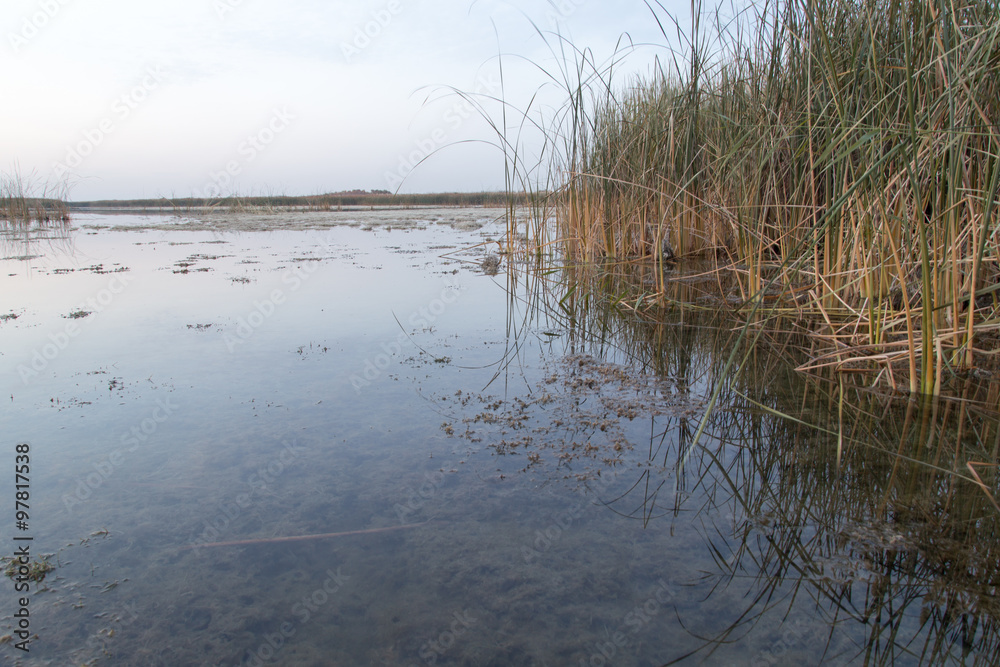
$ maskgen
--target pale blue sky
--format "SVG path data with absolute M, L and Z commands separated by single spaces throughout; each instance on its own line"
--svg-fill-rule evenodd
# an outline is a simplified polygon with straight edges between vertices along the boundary
M 0 13 L 1 171 L 33 174 L 38 181 L 55 180 L 63 170 L 72 184 L 71 199 L 177 197 L 225 192 L 307 194 L 355 188 L 395 189 L 404 174 L 403 192 L 495 190 L 503 188 L 503 159 L 496 150 L 467 143 L 443 149 L 407 176 L 411 164 L 427 152 L 463 139 L 492 138 L 489 128 L 456 98 L 425 104 L 429 86 L 444 85 L 499 94 L 496 53 L 503 51 L 508 100 L 523 105 L 543 79 L 521 56 L 551 67 L 546 50 L 528 18 L 547 31 L 556 28 L 605 60 L 624 31 L 636 42 L 664 42 L 648 9 L 641 0 L 611 3 L 583 0 L 501 2 L 496 0 L 367 0 L 360 2 L 305 0 L 179 0 L 139 3 L 134 0 L 4 0 Z M 647 71 L 657 49 L 649 48 L 628 57 L 634 71 Z M 686 16 L 687 2 L 676 8 Z M 548 101 L 559 102 L 553 90 Z

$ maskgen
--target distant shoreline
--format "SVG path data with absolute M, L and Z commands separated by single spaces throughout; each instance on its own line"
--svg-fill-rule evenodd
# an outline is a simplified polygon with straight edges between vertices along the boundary
M 130 232 L 144 231 L 225 232 L 255 232 L 325 230 L 342 227 L 352 227 L 371 232 L 375 229 L 415 229 L 441 225 L 464 231 L 477 230 L 492 224 L 498 225 L 497 229 L 505 229 L 505 207 L 461 206 L 446 206 L 346 207 L 340 210 L 323 210 L 301 207 L 278 207 L 238 210 L 227 207 L 203 208 L 184 210 L 166 208 L 160 209 L 138 209 L 118 208 L 105 212 L 95 208 L 75 212 L 73 224 L 78 229 Z
M 395 195 L 380 193 L 342 193 L 306 196 L 236 196 L 212 199 L 204 198 L 173 198 L 64 202 L 70 212 L 130 213 L 159 211 L 166 212 L 196 212 L 218 210 L 248 211 L 269 209 L 322 211 L 329 210 L 361 210 L 436 207 L 504 207 L 511 202 L 508 194 L 501 192 L 483 192 L 479 193 L 440 193 Z

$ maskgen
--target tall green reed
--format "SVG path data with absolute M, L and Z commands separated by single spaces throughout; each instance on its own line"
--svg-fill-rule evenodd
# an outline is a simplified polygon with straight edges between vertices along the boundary
M 562 175 L 558 234 L 573 257 L 653 258 L 661 264 L 670 254 L 714 256 L 737 271 L 745 300 L 776 294 L 778 304 L 814 319 L 816 333 L 841 353 L 839 363 L 882 350 L 884 364 L 904 363 L 909 391 L 937 393 L 944 370 L 975 364 L 978 340 L 1000 327 L 992 285 L 1000 275 L 995 224 L 1000 163 L 1000 9 L 986 0 L 789 0 L 749 6 L 726 20 L 717 10 L 710 18 L 696 0 L 685 49 L 673 51 L 649 75 L 617 88 L 611 72 L 578 56 L 575 80 L 566 80 L 569 110 L 557 125 L 563 149 L 553 156 L 552 171 Z

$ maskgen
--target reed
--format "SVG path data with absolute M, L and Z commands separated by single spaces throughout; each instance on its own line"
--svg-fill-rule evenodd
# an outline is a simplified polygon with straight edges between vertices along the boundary
M 0 221 L 4 226 L 19 230 L 27 228 L 36 223 L 41 225 L 55 221 L 65 222 L 69 219 L 64 186 L 53 187 L 48 185 L 39 188 L 31 178 L 22 176 L 16 168 L 11 174 L 0 174 Z
M 1000 8 L 987 0 L 783 0 L 751 5 L 726 21 L 693 1 L 694 16 L 685 51 L 670 53 L 669 68 L 658 61 L 652 74 L 619 88 L 600 70 L 568 87 L 567 120 L 555 131 L 564 141 L 552 164 L 562 177 L 556 214 L 561 242 L 574 259 L 651 259 L 661 266 L 672 254 L 709 256 L 738 275 L 740 295 L 747 302 L 790 311 L 813 322 L 812 330 L 844 367 L 860 360 L 893 370 L 905 389 L 938 394 L 944 373 L 976 365 L 984 341 L 1000 329 L 996 286 L 1000 273 L 1000 247 L 996 231 L 1000 157 Z

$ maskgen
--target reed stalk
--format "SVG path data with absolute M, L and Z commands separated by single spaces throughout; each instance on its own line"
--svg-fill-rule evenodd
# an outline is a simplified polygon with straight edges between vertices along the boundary
M 572 110 L 557 131 L 565 144 L 552 169 L 563 176 L 556 220 L 566 250 L 574 259 L 643 258 L 662 264 L 667 248 L 680 255 L 712 257 L 741 276 L 740 294 L 750 302 L 765 294 L 777 295 L 776 303 L 813 319 L 816 333 L 836 336 L 847 360 L 857 357 L 848 348 L 907 343 L 902 372 L 911 391 L 929 394 L 940 392 L 940 373 L 976 365 L 978 341 L 993 337 L 1000 327 L 993 286 L 1000 277 L 1000 243 L 995 232 L 1000 148 L 1000 14 L 997 3 L 984 0 L 781 0 L 751 5 L 726 22 L 715 13 L 711 22 L 697 0 L 685 50 L 670 53 L 671 68 L 658 64 L 651 75 L 618 88 L 599 67 L 567 87 Z
M 16 168 L 11 174 L 0 174 L 0 224 L 5 228 L 24 230 L 36 223 L 43 225 L 54 221 L 63 222 L 68 220 L 68 208 L 65 196 L 66 186 L 53 187 L 48 185 L 39 188 L 32 178 L 23 176 Z

